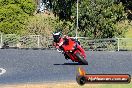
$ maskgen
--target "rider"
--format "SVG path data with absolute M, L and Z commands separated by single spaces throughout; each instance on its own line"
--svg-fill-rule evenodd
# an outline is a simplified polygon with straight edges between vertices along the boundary
M 53 33 L 54 42 L 53 45 L 58 49 L 64 50 L 63 49 L 62 45 L 68 43 L 68 40 L 71 39 L 67 36 L 65 34 L 63 38 L 62 35 L 60 32 L 56 32 L 58 33 Z M 67 58 L 68 60 L 69 56 L 65 54 L 65 51 L 64 54 L 66 60 Z
M 57 48 L 59 48 L 59 45 L 60 47 L 63 43 L 63 39 L 62 36 L 60 32 L 56 32 L 58 33 L 53 33 L 53 37 L 54 41 L 53 45 Z

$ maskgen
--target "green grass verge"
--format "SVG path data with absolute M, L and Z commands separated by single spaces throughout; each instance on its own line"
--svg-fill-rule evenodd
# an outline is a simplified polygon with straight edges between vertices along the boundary
M 85 84 L 84 86 L 76 87 L 79 88 L 132 88 L 132 83 L 128 83 L 130 84 Z M 75 87 L 70 87 L 73 88 Z
M 100 88 L 132 88 L 132 83 L 128 84 L 106 84 L 99 87 Z
M 132 28 L 127 31 L 129 32 L 126 32 L 125 37 L 128 38 L 132 38 Z
M 125 37 L 128 38 L 132 38 L 132 20 L 129 24 L 128 21 L 126 21 L 126 24 L 128 27 L 127 31 L 128 30 L 125 34 Z M 123 25 L 122 23 L 121 25 Z

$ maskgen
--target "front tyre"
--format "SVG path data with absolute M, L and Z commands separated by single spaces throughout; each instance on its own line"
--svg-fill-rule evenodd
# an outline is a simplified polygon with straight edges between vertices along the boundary
M 81 53 L 76 53 L 76 57 L 78 58 L 79 62 L 80 63 L 84 65 L 88 65 L 88 62 L 79 54 Z

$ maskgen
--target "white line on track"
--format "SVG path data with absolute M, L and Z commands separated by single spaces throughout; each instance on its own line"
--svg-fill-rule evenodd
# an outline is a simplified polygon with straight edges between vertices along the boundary
M 4 68 L 0 68 L 0 75 L 4 74 L 5 72 L 6 74 L 6 70 Z

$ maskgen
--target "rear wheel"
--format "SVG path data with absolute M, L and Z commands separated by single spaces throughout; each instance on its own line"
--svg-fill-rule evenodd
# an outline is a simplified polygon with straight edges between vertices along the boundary
M 84 65 L 88 65 L 88 62 L 79 54 L 81 53 L 76 53 L 76 57 L 78 58 L 79 62 L 80 63 Z

